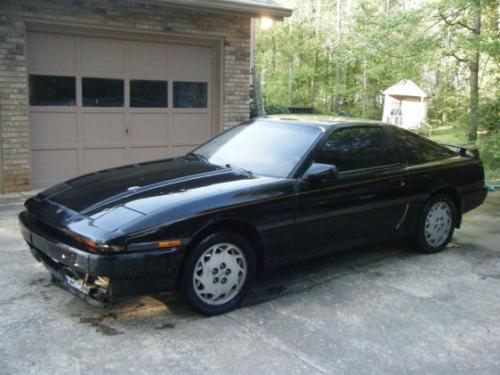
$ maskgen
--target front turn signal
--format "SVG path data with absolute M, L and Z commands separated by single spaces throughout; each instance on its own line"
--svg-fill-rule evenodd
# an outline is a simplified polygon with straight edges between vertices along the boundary
M 169 241 L 163 241 L 158 243 L 158 247 L 161 248 L 166 248 L 177 247 L 181 245 L 183 241 L 179 240 L 171 240 Z

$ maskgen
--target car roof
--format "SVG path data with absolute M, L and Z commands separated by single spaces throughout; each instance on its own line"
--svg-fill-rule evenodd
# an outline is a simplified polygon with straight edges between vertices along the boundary
M 336 117 L 331 117 L 323 116 L 319 117 L 311 116 L 312 117 L 305 116 L 295 117 L 292 115 L 281 115 L 283 116 L 263 117 L 254 118 L 253 121 L 260 121 L 272 123 L 305 125 L 325 129 L 345 127 L 357 125 L 365 125 L 369 124 L 376 125 L 390 126 L 391 125 L 380 121 L 340 116 Z

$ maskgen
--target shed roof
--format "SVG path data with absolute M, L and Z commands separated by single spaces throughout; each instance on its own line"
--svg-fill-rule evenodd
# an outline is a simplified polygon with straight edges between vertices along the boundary
M 253 17 L 260 17 L 265 16 L 277 19 L 281 19 L 292 15 L 293 10 L 282 6 L 275 0 L 149 0 L 151 1 L 165 3 L 185 8 L 193 8 L 204 9 L 219 12 L 246 15 Z
M 393 96 L 400 96 L 421 97 L 428 97 L 427 93 L 423 90 L 414 82 L 410 80 L 405 79 L 400 81 L 394 85 L 383 91 L 383 94 Z

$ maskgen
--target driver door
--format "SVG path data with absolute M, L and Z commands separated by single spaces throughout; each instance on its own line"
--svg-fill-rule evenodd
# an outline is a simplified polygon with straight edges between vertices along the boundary
M 335 165 L 339 171 L 338 178 L 317 181 L 305 179 L 300 182 L 296 223 L 296 251 L 301 255 L 306 256 L 342 248 L 346 245 L 365 242 L 394 233 L 405 212 L 408 184 L 406 173 L 396 146 L 386 138 L 386 132 L 379 126 L 353 126 L 333 132 L 323 146 L 314 162 Z

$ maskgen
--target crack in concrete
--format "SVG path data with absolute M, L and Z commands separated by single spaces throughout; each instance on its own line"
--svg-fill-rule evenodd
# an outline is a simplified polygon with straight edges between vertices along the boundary
M 222 318 L 229 320 L 241 327 L 253 338 L 260 339 L 268 344 L 274 348 L 286 354 L 292 355 L 295 358 L 318 371 L 323 374 L 329 374 L 332 372 L 317 364 L 310 359 L 301 352 L 290 348 L 289 346 L 283 343 L 281 339 L 277 338 L 280 342 L 281 346 L 276 344 L 273 340 L 268 339 L 266 336 L 259 333 L 255 333 L 248 327 L 243 323 L 234 318 L 228 314 L 222 316 Z M 283 347 L 288 348 L 284 351 Z

